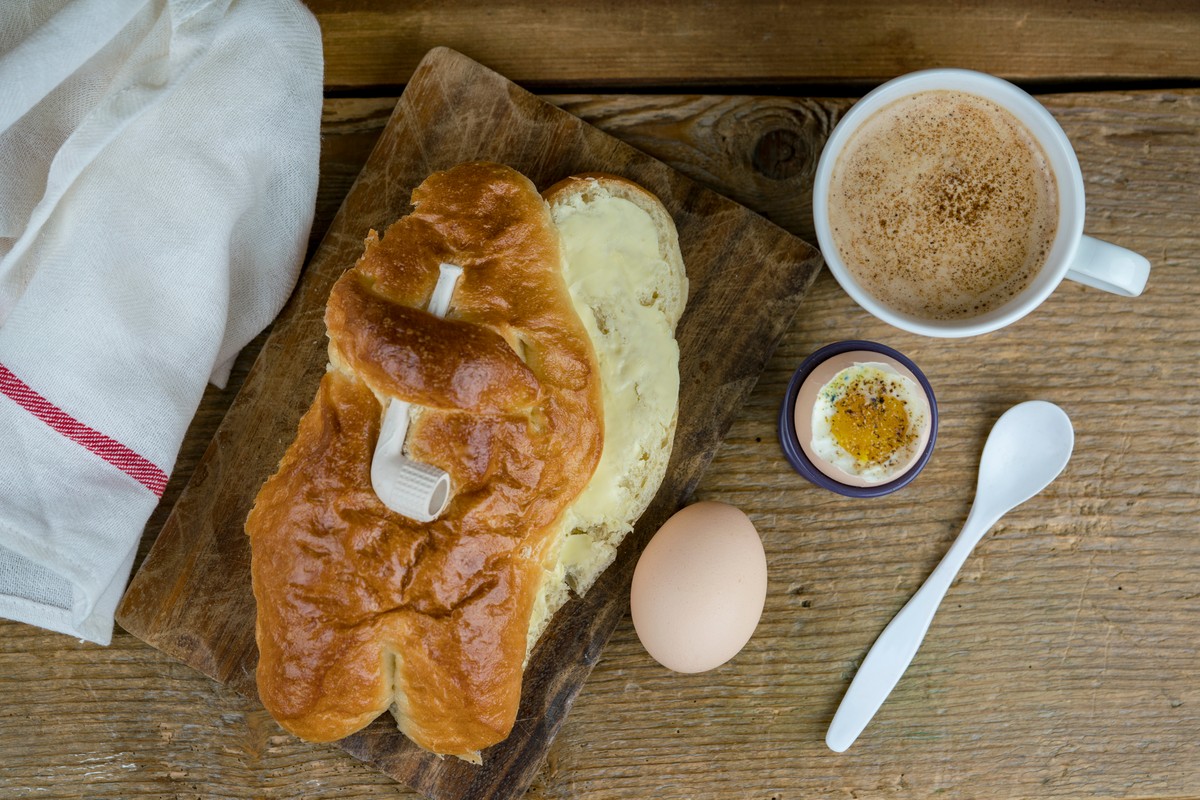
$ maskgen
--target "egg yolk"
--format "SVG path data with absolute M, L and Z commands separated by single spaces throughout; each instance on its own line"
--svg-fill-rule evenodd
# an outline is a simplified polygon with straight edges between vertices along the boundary
M 834 403 L 834 412 L 830 420 L 830 431 L 837 444 L 860 463 L 882 464 L 888 461 L 898 450 L 911 442 L 917 434 L 910 429 L 906 404 L 892 393 L 885 382 L 877 378 L 870 379 L 856 378 Z

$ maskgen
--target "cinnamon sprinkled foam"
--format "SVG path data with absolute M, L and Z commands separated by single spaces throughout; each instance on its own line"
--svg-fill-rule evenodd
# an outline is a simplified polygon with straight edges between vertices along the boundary
M 1057 184 L 1041 146 L 1011 113 L 985 98 L 958 91 L 936 90 L 912 94 L 879 110 L 855 131 L 834 166 L 828 198 L 830 223 L 836 248 L 855 280 L 878 300 L 900 312 L 928 319 L 957 319 L 977 316 L 999 307 L 1022 291 L 1043 266 L 1057 230 Z

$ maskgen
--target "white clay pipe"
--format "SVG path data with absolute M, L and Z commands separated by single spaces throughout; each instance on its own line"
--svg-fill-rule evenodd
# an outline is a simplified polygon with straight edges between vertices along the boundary
M 414 461 L 404 455 L 403 450 L 410 417 L 410 403 L 393 398 L 386 408 L 371 465 L 372 486 L 379 499 L 392 511 L 419 522 L 433 522 L 445 509 L 450 499 L 450 481 L 447 473 L 433 466 Z M 463 271 L 459 266 L 441 263 L 439 276 L 427 310 L 438 317 L 445 317 L 456 283 Z

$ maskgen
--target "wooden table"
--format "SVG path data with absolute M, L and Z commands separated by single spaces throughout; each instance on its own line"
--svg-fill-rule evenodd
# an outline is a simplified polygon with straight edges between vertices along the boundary
M 1039 91 L 1078 149 L 1088 195 L 1088 232 L 1147 254 L 1154 266 L 1146 294 L 1132 301 L 1066 283 L 1037 312 L 1001 332 L 964 341 L 929 340 L 892 329 L 859 311 L 828 275 L 821 274 L 695 495 L 732 503 L 749 512 L 764 540 L 771 577 L 766 608 L 754 639 L 728 666 L 701 676 L 672 675 L 645 656 L 627 619 L 618 627 L 528 796 L 532 798 L 622 798 L 971 797 L 1200 797 L 1200 521 L 1200 89 L 1200 6 L 1166 3 L 1131 9 L 1125 3 L 959 4 L 948 18 L 936 3 L 749 4 L 744 8 L 558 2 L 546 9 L 493 8 L 490 2 L 375 6 L 329 0 L 313 4 L 326 35 L 327 87 L 316 243 L 364 161 L 413 65 L 432 45 L 447 44 L 552 97 L 552 101 L 812 241 L 809 187 L 821 142 L 854 96 L 888 77 L 925 66 L 952 65 L 988 70 Z M 305 744 L 282 732 L 262 709 L 119 630 L 107 649 L 13 623 L 0 623 L 0 797 L 356 798 L 414 796 L 334 747 Z M 902 493 L 871 501 L 844 500 L 804 483 L 779 455 L 774 419 L 787 379 L 806 353 L 844 337 L 882 340 L 916 359 L 935 387 L 943 417 L 936 452 L 922 477 Z M 1066 408 L 1076 426 L 1077 453 L 1059 481 L 999 524 L 966 565 L 911 668 L 860 741 L 842 756 L 825 749 L 823 733 L 858 662 L 880 630 L 926 576 L 959 529 L 969 507 L 981 445 L 994 418 L 1015 401 L 1049 399 Z M 148 525 L 138 560 L 145 555 L 245 375 L 257 347 L 250 347 L 226 391 L 209 390 L 188 435 L 163 501 Z

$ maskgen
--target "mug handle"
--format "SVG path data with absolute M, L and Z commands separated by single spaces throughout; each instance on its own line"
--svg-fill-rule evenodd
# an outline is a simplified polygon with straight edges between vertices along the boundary
M 1126 297 L 1135 297 L 1141 294 L 1146 284 L 1150 269 L 1150 262 L 1141 255 L 1125 248 L 1088 236 L 1084 235 L 1065 277 L 1086 285 Z

